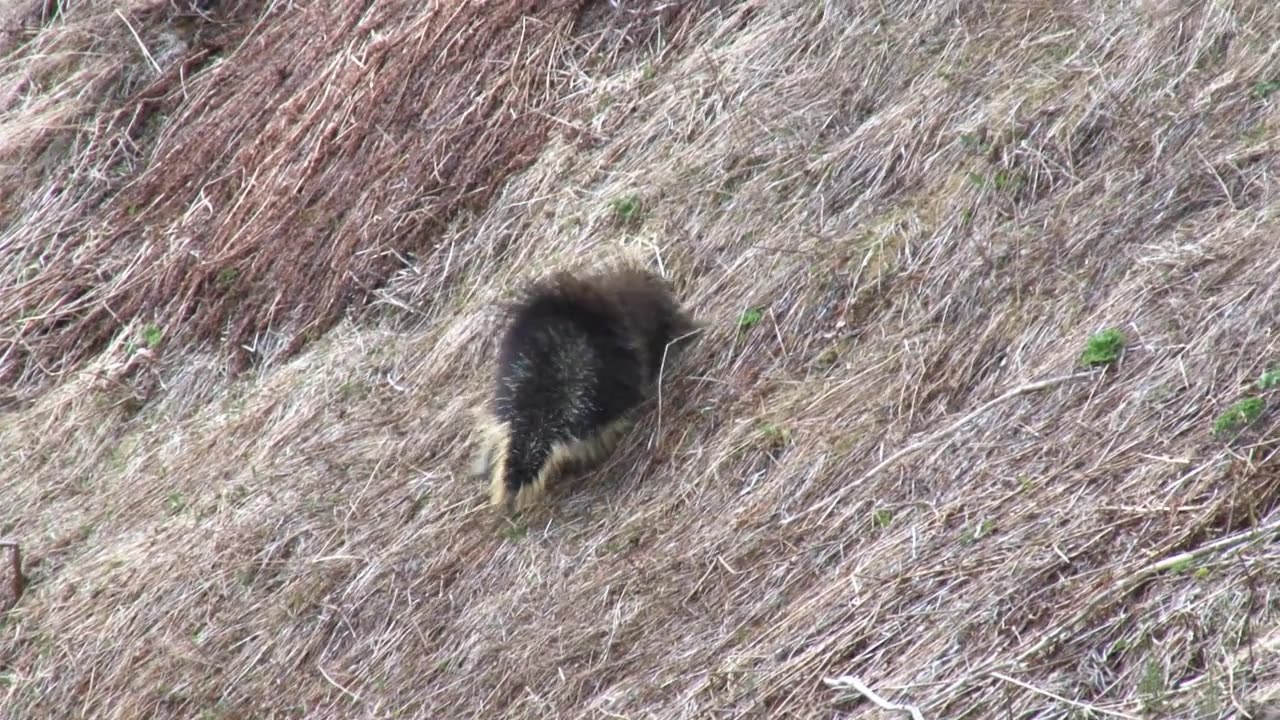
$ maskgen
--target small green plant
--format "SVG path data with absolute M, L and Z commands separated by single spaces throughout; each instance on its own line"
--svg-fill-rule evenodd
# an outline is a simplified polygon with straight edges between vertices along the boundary
M 1209 664 L 1207 682 L 1201 693 L 1197 703 L 1198 709 L 1197 717 L 1210 718 L 1222 717 L 1224 707 L 1231 695 L 1228 689 L 1224 687 L 1216 664 Z
M 993 176 L 992 181 L 997 190 L 1004 191 L 1015 191 L 1021 189 L 1026 183 L 1026 178 L 1021 172 L 1015 171 L 1007 171 L 1002 169 L 996 171 Z
M 171 515 L 176 515 L 181 513 L 186 507 L 186 502 L 184 496 L 179 492 L 176 491 L 169 494 L 166 499 L 166 505 L 168 510 Z
M 1258 385 L 1261 390 L 1269 390 L 1280 386 L 1280 366 L 1275 366 L 1265 371 L 1260 377 L 1258 381 Z
M 968 152 L 979 155 L 984 155 L 991 151 L 991 146 L 983 137 L 978 134 L 965 133 L 960 136 L 960 145 Z
M 740 330 L 748 330 L 761 322 L 763 318 L 763 310 L 760 308 L 750 308 L 742 313 L 738 321 L 738 326 Z
M 1158 712 L 1163 708 L 1166 689 L 1166 681 L 1164 669 L 1157 658 L 1151 657 L 1145 663 L 1143 675 L 1139 682 L 1138 689 L 1145 709 L 1151 712 Z
M 961 536 L 961 542 L 966 545 L 972 544 L 989 535 L 996 529 L 996 525 L 994 521 L 989 519 L 984 519 L 974 527 L 966 529 Z
M 362 399 L 369 394 L 370 387 L 362 381 L 358 380 L 349 380 L 338 386 L 338 393 L 343 401 L 350 401 Z
M 32 638 L 37 649 L 38 657 L 42 660 L 51 656 L 55 649 L 54 641 L 52 637 L 47 634 L 40 632 Z
M 200 716 L 201 720 L 221 720 L 225 718 L 233 716 L 233 710 L 226 702 L 219 701 L 212 707 L 202 711 Z
M 882 529 L 889 527 L 893 520 L 893 513 L 890 509 L 881 508 L 872 512 L 872 520 L 875 526 Z
M 1280 79 L 1273 79 L 1271 80 L 1259 81 L 1254 86 L 1252 90 L 1252 95 L 1257 99 L 1264 100 L 1280 89 Z
M 224 267 L 218 271 L 215 280 L 215 284 L 219 292 L 226 293 L 233 289 L 239 276 L 239 272 L 236 268 L 230 267 Z
M 233 504 L 239 504 L 250 496 L 251 492 L 249 488 L 243 484 L 235 484 L 228 492 L 224 493 L 224 498 L 229 502 Z
M 511 542 L 520 543 L 527 537 L 528 531 L 524 525 L 509 524 L 499 532 L 504 538 Z
M 767 422 L 761 425 L 760 433 L 765 445 L 769 449 L 779 449 L 789 444 L 791 437 L 790 431 L 786 427 Z
M 642 210 L 642 206 L 638 197 L 634 195 L 628 195 L 615 198 L 610 202 L 610 207 L 616 219 L 623 224 L 631 224 L 639 220 Z
M 148 324 L 143 330 L 143 341 L 148 348 L 154 348 L 159 345 L 163 338 L 163 332 L 160 327 L 155 324 Z
M 1266 122 L 1259 122 L 1242 132 L 1242 137 L 1245 141 L 1251 144 L 1256 144 L 1267 140 L 1271 135 Z
M 857 437 L 853 435 L 843 435 L 832 440 L 829 444 L 832 451 L 841 456 L 850 454 L 856 445 Z
M 833 347 L 825 350 L 819 354 L 814 363 L 820 368 L 826 369 L 835 365 L 839 358 L 839 350 Z
M 1207 580 L 1210 576 L 1211 572 L 1208 567 L 1201 566 L 1193 572 L 1193 577 L 1197 580 Z
M 1257 421 L 1261 416 L 1265 406 L 1264 400 L 1259 397 L 1250 397 L 1237 402 L 1217 417 L 1213 424 L 1213 431 L 1215 435 L 1220 435 L 1240 431 Z
M 1125 344 L 1126 339 L 1121 331 L 1117 328 L 1112 327 L 1103 330 L 1091 336 L 1086 343 L 1086 347 L 1081 356 L 1081 363 L 1087 366 L 1093 366 L 1110 364 L 1117 360 Z

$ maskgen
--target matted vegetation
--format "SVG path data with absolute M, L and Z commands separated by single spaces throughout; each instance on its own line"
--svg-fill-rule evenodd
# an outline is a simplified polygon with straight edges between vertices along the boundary
M 20 541 L 28 579 L 20 602 L 0 619 L 0 708 L 4 717 L 884 717 L 855 685 L 934 717 L 1243 717 L 1280 704 L 1280 481 L 1274 372 L 1280 360 L 1276 126 L 1280 119 L 1280 8 L 1262 0 L 1173 4 L 946 2 L 450 3 L 88 2 L 6 9 L 0 106 L 0 537 Z M 661 392 L 612 462 L 556 493 L 551 506 L 508 526 L 486 508 L 484 483 L 465 480 L 469 410 L 487 391 L 493 305 L 537 273 L 638 256 L 663 269 L 709 328 L 665 374 Z

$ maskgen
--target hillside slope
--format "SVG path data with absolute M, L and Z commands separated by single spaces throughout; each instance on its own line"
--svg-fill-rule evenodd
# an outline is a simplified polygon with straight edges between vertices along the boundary
M 0 22 L 0 536 L 22 543 L 29 587 L 0 623 L 0 718 L 886 717 L 847 678 L 934 717 L 1255 717 L 1280 703 L 1280 466 L 1276 441 L 1280 418 L 1280 190 L 1280 10 L 1271 2 L 631 2 L 474 3 L 92 0 L 10 4 Z M 471 409 L 487 391 L 497 305 L 535 275 L 634 257 L 666 272 L 708 330 L 670 369 L 635 432 L 607 465 L 558 490 L 549 505 L 512 528 L 488 511 L 484 484 L 464 478 Z M 1080 362 L 1088 338 L 1111 327 L 1125 338 L 1116 362 L 1090 369 Z

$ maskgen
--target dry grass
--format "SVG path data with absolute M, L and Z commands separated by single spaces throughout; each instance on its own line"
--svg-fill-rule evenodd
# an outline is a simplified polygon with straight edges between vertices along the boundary
M 0 420 L 0 536 L 21 541 L 30 584 L 0 627 L 0 707 L 5 717 L 883 717 L 885 712 L 822 681 L 846 675 L 928 717 L 1238 717 L 1280 702 L 1279 414 L 1269 411 L 1237 437 L 1214 436 L 1214 418 L 1247 395 L 1280 400 L 1253 382 L 1280 359 L 1276 127 L 1280 116 L 1280 10 L 1264 0 L 1191 3 L 822 3 L 548 4 L 527 18 L 513 5 L 386 3 L 334 12 L 326 4 L 224 4 L 215 22 L 222 51 L 207 65 L 156 52 L 166 5 L 130 10 L 132 32 L 107 3 L 82 3 L 11 50 L 3 65 L 0 373 L 13 389 Z M 617 456 L 514 529 L 486 510 L 484 485 L 464 480 L 468 411 L 486 390 L 493 304 L 535 273 L 626 255 L 662 265 L 710 329 L 666 374 L 661 394 Z M 1086 371 L 1076 365 L 1089 335 L 1114 325 L 1128 338 L 1118 365 Z M 130 132 L 130 112 L 147 113 L 146 131 Z
M 102 352 L 132 319 L 153 324 L 163 340 L 188 345 L 215 342 L 228 351 L 231 371 L 295 352 L 420 255 L 432 253 L 449 221 L 484 207 L 502 180 L 535 160 L 562 107 L 572 102 L 575 63 L 621 45 L 570 0 L 543 4 L 542 10 L 524 15 L 521 2 L 440 4 L 419 13 L 420 3 L 404 0 L 371 6 L 267 6 L 256 20 L 195 47 L 183 35 L 202 39 L 216 21 L 165 16 L 162 28 L 143 37 L 129 15 L 159 15 L 156 7 L 91 14 L 82 25 L 115 24 L 138 56 L 141 80 L 114 63 L 99 75 L 129 85 L 110 112 L 93 103 L 65 101 L 64 94 L 85 85 L 96 95 L 102 83 L 75 76 L 59 81 L 51 97 L 33 97 L 25 77 L 12 80 L 22 114 L 11 124 L 28 135 L 55 136 L 51 114 L 65 121 L 95 108 L 106 132 L 80 132 L 70 144 L 83 149 L 83 173 L 71 173 L 69 184 L 85 199 L 79 204 L 63 201 L 65 176 L 11 219 L 23 232 L 5 239 L 7 294 L 0 308 L 0 323 L 11 329 L 0 345 L 0 377 L 25 386 L 79 369 L 83 361 Z M 22 142 L 9 156 L 27 159 L 52 140 Z M 12 196 L 37 184 L 16 172 Z M 18 55 L 33 65 L 45 62 L 38 47 Z M 72 28 L 54 32 L 66 45 L 77 42 Z M 640 28 L 660 18 L 641 13 L 630 23 Z M 68 216 L 85 219 L 80 227 L 64 228 Z M 225 48 L 233 36 L 238 44 L 229 58 Z M 97 36 L 89 46 L 113 46 Z M 156 53 L 172 60 L 161 68 Z

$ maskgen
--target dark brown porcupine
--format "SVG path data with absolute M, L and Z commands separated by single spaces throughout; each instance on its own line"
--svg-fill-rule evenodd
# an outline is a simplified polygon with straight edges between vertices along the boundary
M 591 274 L 557 273 L 532 284 L 508 310 L 507 327 L 499 347 L 494 397 L 481 414 L 481 442 L 472 473 L 490 478 L 491 502 L 509 513 L 529 507 L 544 493 L 548 482 L 566 471 L 584 469 L 605 459 L 632 424 L 632 412 L 646 397 L 656 381 L 669 347 L 692 335 L 697 325 L 678 304 L 669 285 L 653 273 L 632 265 Z

